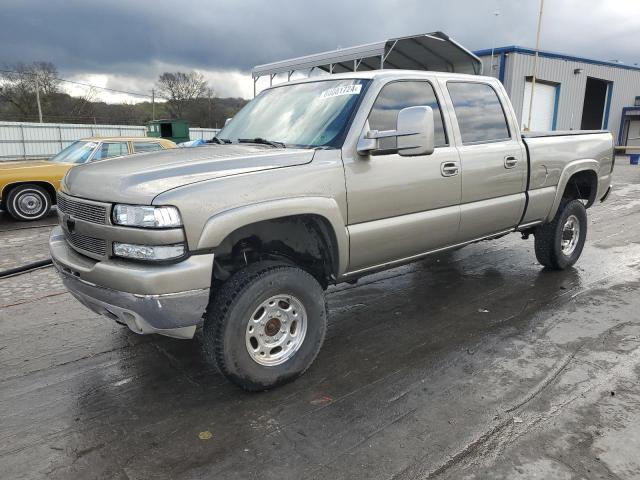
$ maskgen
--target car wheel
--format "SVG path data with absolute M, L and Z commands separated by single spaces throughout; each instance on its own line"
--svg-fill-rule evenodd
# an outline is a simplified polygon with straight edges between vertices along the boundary
M 209 360 L 215 363 L 225 376 L 246 390 L 253 391 L 266 390 L 286 383 L 303 374 L 315 359 L 324 340 L 327 324 L 326 304 L 323 289 L 315 278 L 302 269 L 282 263 L 264 261 L 252 264 L 236 273 L 226 281 L 214 296 L 207 310 L 204 325 L 204 344 Z
M 31 221 L 40 219 L 47 215 L 51 207 L 51 196 L 43 187 L 33 184 L 24 184 L 16 187 L 11 190 L 7 197 L 6 204 L 7 210 L 14 219 L 21 221 Z
M 534 233 L 535 237 L 535 249 L 536 257 L 540 263 L 546 267 L 560 270 L 565 269 L 575 264 L 581 255 L 586 238 L 587 230 L 587 216 L 584 204 L 579 200 L 573 200 L 562 204 L 552 222 L 537 228 Z

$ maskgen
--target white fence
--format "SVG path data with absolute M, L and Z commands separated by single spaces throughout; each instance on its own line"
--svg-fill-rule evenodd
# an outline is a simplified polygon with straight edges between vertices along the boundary
M 46 123 L 8 122 L 0 122 L 0 161 L 22 159 L 39 159 L 48 158 L 56 154 L 72 142 L 82 138 L 96 136 L 118 136 L 141 137 L 146 136 L 146 126 L 116 125 L 70 124 Z M 218 129 L 190 128 L 190 140 L 200 139 L 209 140 L 219 131 Z
M 190 140 L 202 139 L 206 141 L 212 139 L 221 129 L 201 128 L 190 128 L 189 131 Z

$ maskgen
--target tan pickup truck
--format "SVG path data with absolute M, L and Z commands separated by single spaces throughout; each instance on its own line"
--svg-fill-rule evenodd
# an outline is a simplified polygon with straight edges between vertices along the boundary
M 330 284 L 352 281 L 368 273 L 410 262 L 438 252 L 515 232 L 534 235 L 537 260 L 545 267 L 562 270 L 574 264 L 581 254 L 587 233 L 586 209 L 607 196 L 614 164 L 612 137 L 608 132 L 558 132 L 522 134 L 502 84 L 493 78 L 443 73 L 386 70 L 319 77 L 278 85 L 259 94 L 218 135 L 213 146 L 140 154 L 134 163 L 125 158 L 80 166 L 68 172 L 58 197 L 60 225 L 50 236 L 50 254 L 68 289 L 86 306 L 140 333 L 156 333 L 190 339 L 201 323 L 207 355 L 229 379 L 249 390 L 265 390 L 300 376 L 311 364 L 323 344 L 327 323 L 324 289 Z

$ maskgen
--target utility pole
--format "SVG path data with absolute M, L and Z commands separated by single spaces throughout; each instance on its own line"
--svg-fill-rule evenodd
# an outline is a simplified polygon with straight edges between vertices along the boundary
M 155 121 L 155 89 L 152 89 L 152 121 Z
M 39 76 L 37 72 L 36 71 L 35 77 L 36 97 L 38 111 L 39 119 L 39 123 L 43 123 L 42 111 L 41 106 L 39 90 L 40 90 L 39 85 Z
M 525 130 L 530 130 L 531 124 L 533 104 L 534 94 L 536 81 L 537 69 L 537 65 L 539 50 L 539 46 L 541 27 L 543 12 L 544 0 L 540 0 L 540 6 L 537 29 L 536 42 L 533 70 L 531 90 L 527 125 Z
M 497 10 L 493 13 L 494 17 L 494 25 L 493 32 L 492 45 L 491 52 L 490 67 L 490 71 L 489 75 L 493 76 L 494 57 L 495 43 L 495 37 L 497 30 L 497 21 L 499 14 L 500 16 L 500 12 L 501 11 Z

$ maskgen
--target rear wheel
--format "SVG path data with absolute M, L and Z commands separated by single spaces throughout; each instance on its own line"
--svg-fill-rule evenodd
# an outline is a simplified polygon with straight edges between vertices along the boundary
M 31 221 L 40 219 L 47 215 L 51 207 L 51 196 L 43 187 L 33 184 L 24 184 L 13 188 L 9 193 L 7 197 L 6 204 L 7 210 L 14 219 L 21 221 Z
M 543 265 L 550 268 L 562 270 L 569 267 L 576 263 L 582 252 L 586 238 L 587 230 L 587 218 L 585 206 L 580 200 L 572 200 L 562 204 L 552 222 L 537 228 L 534 233 L 535 237 L 535 251 L 538 261 Z
M 252 391 L 266 390 L 286 383 L 300 376 L 312 363 L 319 351 L 324 339 L 327 323 L 324 293 L 316 279 L 302 269 L 277 262 L 257 262 L 239 271 L 224 283 L 209 305 L 204 324 L 204 343 L 209 359 L 214 362 L 225 376 L 243 388 Z

